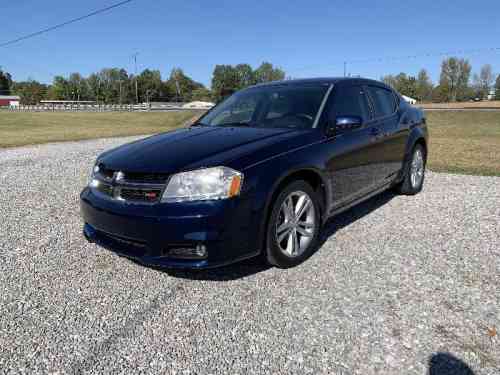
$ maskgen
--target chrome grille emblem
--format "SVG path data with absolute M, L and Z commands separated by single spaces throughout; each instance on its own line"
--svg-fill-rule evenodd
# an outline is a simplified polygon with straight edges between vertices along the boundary
M 123 180 L 124 178 L 124 173 L 120 171 L 114 173 L 114 180 L 118 182 Z
M 118 171 L 113 173 L 112 193 L 112 197 L 115 199 L 119 200 L 123 200 L 121 197 L 121 191 L 120 187 L 116 185 L 117 181 L 119 183 L 124 180 L 124 173 L 120 171 Z

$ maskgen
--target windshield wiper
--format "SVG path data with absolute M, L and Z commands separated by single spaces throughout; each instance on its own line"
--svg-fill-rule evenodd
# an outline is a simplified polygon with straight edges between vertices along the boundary
M 235 127 L 250 126 L 250 123 L 246 122 L 230 122 L 228 123 L 224 123 L 216 125 L 213 126 L 222 127 Z

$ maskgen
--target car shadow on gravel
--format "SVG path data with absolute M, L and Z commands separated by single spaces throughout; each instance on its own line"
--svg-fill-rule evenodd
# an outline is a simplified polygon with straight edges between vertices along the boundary
M 196 280 L 221 281 L 228 281 L 240 279 L 249 276 L 268 270 L 271 267 L 265 263 L 261 257 L 256 257 L 251 259 L 246 260 L 230 265 L 215 269 L 205 270 L 169 270 L 154 268 L 159 271 L 164 272 L 173 277 Z M 387 203 L 397 195 L 391 191 L 386 191 L 338 215 L 327 221 L 323 228 L 318 244 L 312 253 L 311 257 L 323 246 L 325 242 L 339 230 L 347 226 L 377 209 Z
M 392 190 L 387 190 L 357 205 L 346 211 L 335 216 L 327 221 L 324 226 L 321 235 L 318 247 L 318 249 L 322 247 L 325 242 L 338 231 L 376 210 L 386 204 L 398 195 L 393 192 Z
M 459 359 L 452 355 L 448 353 L 437 353 L 432 356 L 429 361 L 429 370 L 428 375 L 474 375 L 474 373 L 469 366 Z

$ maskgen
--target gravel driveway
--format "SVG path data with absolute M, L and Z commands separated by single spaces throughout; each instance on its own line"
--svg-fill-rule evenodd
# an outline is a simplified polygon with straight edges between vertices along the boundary
M 164 272 L 140 266 L 84 241 L 78 207 L 79 193 L 98 152 L 132 139 L 123 138 L 0 150 L 0 373 L 62 373 L 129 372 L 200 374 L 238 373 L 357 374 L 472 374 L 500 374 L 500 178 L 462 176 L 428 173 L 423 193 L 415 197 L 401 197 L 385 193 L 331 221 L 325 230 L 324 243 L 311 259 L 297 268 L 286 270 L 267 268 L 255 261 L 208 272 Z

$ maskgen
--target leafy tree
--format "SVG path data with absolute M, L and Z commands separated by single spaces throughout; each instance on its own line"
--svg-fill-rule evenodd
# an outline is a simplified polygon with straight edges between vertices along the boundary
M 48 95 L 50 99 L 55 100 L 71 100 L 71 90 L 68 81 L 64 77 L 60 76 L 55 76 L 53 80 L 53 84 L 50 86 Z
M 449 90 L 448 86 L 438 85 L 433 89 L 432 94 L 432 102 L 437 103 L 442 103 L 448 101 Z
M 454 57 L 443 60 L 441 68 L 440 86 L 447 89 L 446 96 L 446 101 L 462 101 L 468 99 L 470 74 L 471 74 L 471 66 L 467 60 L 463 59 L 459 59 Z
M 21 103 L 25 105 L 35 105 L 46 98 L 48 88 L 47 85 L 38 82 L 31 79 L 25 82 L 17 82 L 13 83 L 12 87 L 12 91 L 14 95 L 19 95 L 21 99 Z
M 483 99 L 487 96 L 488 92 L 484 88 L 481 83 L 481 82 L 480 78 L 478 74 L 474 74 L 473 76 L 471 89 L 472 89 L 473 98 Z
M 474 73 L 473 84 L 475 96 L 481 99 L 487 99 L 492 87 L 494 82 L 494 78 L 491 65 L 487 64 L 481 68 L 479 75 Z
M 255 84 L 256 82 L 255 73 L 252 68 L 249 64 L 239 64 L 234 68 L 235 70 L 236 79 L 237 85 L 237 89 L 241 89 Z
M 102 98 L 101 91 L 101 86 L 100 77 L 98 73 L 92 73 L 86 80 L 87 87 L 89 92 L 90 98 L 98 103 L 102 102 L 101 96 Z
M 499 74 L 496 80 L 495 87 L 495 100 L 500 100 L 500 74 Z
M 255 79 L 255 83 L 261 83 L 281 80 L 285 80 L 285 73 L 282 69 L 273 67 L 272 63 L 264 62 L 254 71 Z
M 422 69 L 418 74 L 416 81 L 416 97 L 419 101 L 423 102 L 432 101 L 432 95 L 434 86 L 426 70 Z
M 178 101 L 191 101 L 193 91 L 200 89 L 205 87 L 202 84 L 195 81 L 189 77 L 184 73 L 182 69 L 178 68 L 174 68 L 171 72 L 169 80 L 167 81 L 167 85 L 169 88 L 169 94 L 174 93 L 174 98 Z
M 72 73 L 68 80 L 68 87 L 71 94 L 71 100 L 83 100 L 88 98 L 89 96 L 88 88 L 85 79 L 78 73 Z
M 388 75 L 381 77 L 381 81 L 395 89 L 398 85 L 398 83 L 395 76 L 393 75 Z
M 213 73 L 212 80 L 212 90 L 215 100 L 218 101 L 238 90 L 241 86 L 238 79 L 238 72 L 233 66 L 229 65 L 216 65 Z
M 481 68 L 480 75 L 480 80 L 483 87 L 489 91 L 492 86 L 494 81 L 494 77 L 492 69 L 492 67 L 490 64 L 486 64 Z
M 388 75 L 389 76 L 382 77 L 382 81 L 392 87 L 401 94 L 409 97 L 416 98 L 418 90 L 417 83 L 417 79 L 411 76 L 407 76 L 405 73 L 401 73 L 396 76 Z
M 210 91 L 204 87 L 203 87 L 193 90 L 193 91 L 191 95 L 191 100 L 194 101 L 210 101 L 212 100 Z
M 130 77 L 125 69 L 113 68 L 106 68 L 97 73 L 93 73 L 85 80 L 86 94 L 82 98 L 94 100 L 100 104 L 102 103 L 113 104 L 133 103 L 135 100 L 135 86 L 131 81 L 132 77 Z
M 110 104 L 114 104 L 118 103 L 123 102 L 124 94 L 124 87 L 130 86 L 126 84 L 129 78 L 127 73 L 124 69 L 114 68 L 107 68 L 101 70 L 98 74 L 98 89 L 103 102 Z
M 249 64 L 239 64 L 235 66 L 229 65 L 216 65 L 212 78 L 212 94 L 215 100 L 219 101 L 236 91 L 255 84 L 285 79 L 285 72 L 279 68 L 275 67 L 270 63 L 264 62 L 255 71 Z
M 145 69 L 137 78 L 138 82 L 139 102 L 147 102 L 156 101 L 162 94 L 162 85 L 161 74 L 159 70 L 153 70 Z
M 0 68 L 0 95 L 9 95 L 10 93 L 10 89 L 13 82 L 11 76 L 8 72 L 3 72 Z

